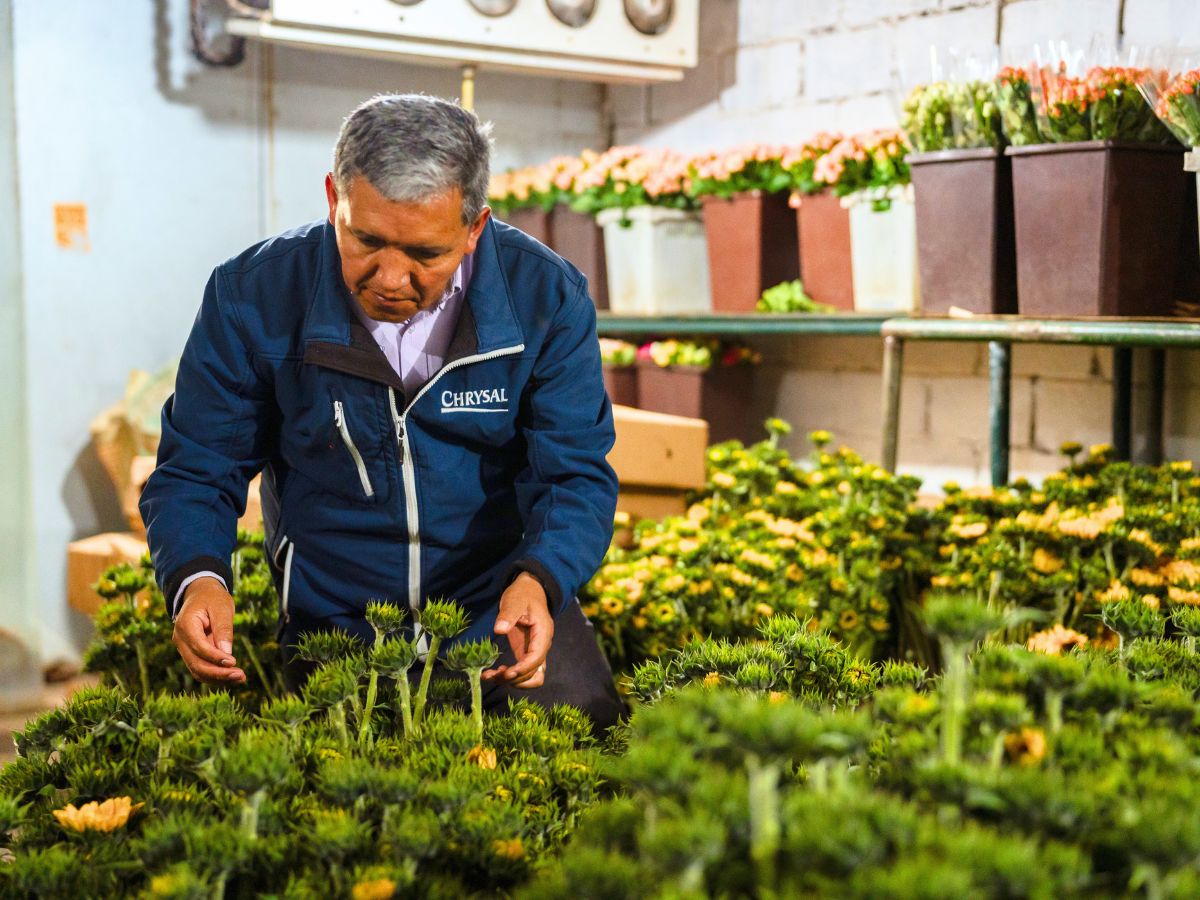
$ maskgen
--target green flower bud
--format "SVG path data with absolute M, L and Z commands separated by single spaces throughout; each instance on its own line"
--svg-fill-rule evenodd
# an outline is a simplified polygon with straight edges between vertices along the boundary
M 429 600 L 416 614 L 420 625 L 434 637 L 444 640 L 452 638 L 463 631 L 467 625 L 466 612 L 453 600 Z
M 448 667 L 457 671 L 481 670 L 494 665 L 499 656 L 499 649 L 495 643 L 488 638 L 460 643 L 452 647 L 446 654 L 445 662 Z

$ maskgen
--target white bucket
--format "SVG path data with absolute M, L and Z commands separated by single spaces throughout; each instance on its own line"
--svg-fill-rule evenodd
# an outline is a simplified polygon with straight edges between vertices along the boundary
M 652 314 L 706 312 L 712 310 L 705 234 L 701 214 L 641 205 L 627 210 L 611 209 L 602 211 L 595 216 L 604 233 L 610 311 L 616 313 Z
M 849 196 L 842 201 L 849 208 L 851 247 L 851 260 L 855 310 L 874 312 L 911 312 L 919 309 L 919 291 L 916 234 L 915 207 L 909 190 L 890 193 L 891 205 L 886 211 L 873 211 L 872 202 L 878 195 L 868 196 L 866 192 Z
M 1197 187 L 1197 198 L 1198 196 L 1197 209 L 1198 221 L 1200 221 L 1200 146 L 1192 149 L 1189 153 L 1185 154 L 1184 161 L 1185 171 L 1192 171 L 1196 173 Z

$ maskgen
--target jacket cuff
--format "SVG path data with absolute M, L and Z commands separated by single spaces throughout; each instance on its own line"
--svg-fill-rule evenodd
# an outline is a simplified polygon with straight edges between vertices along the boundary
M 546 566 L 538 560 L 533 558 L 525 558 L 513 563 L 505 583 L 510 585 L 516 577 L 523 572 L 533 576 L 542 586 L 546 593 L 549 607 L 553 616 L 557 616 L 565 606 L 565 600 L 562 589 L 557 580 Z
M 177 596 L 183 581 L 192 575 L 202 572 L 211 572 L 223 580 L 232 594 L 234 584 L 232 569 L 227 561 L 222 561 L 214 557 L 198 557 L 179 567 L 163 582 L 162 587 L 163 595 L 169 604 Z M 174 610 L 172 610 L 172 619 L 174 619 Z

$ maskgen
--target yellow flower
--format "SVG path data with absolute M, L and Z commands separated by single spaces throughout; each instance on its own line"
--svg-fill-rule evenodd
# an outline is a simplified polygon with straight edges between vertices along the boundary
M 1130 590 L 1118 580 L 1113 580 L 1105 591 L 1096 593 L 1097 600 L 1101 603 L 1106 603 L 1126 600 L 1130 598 L 1131 594 Z
M 481 769 L 490 770 L 496 769 L 497 765 L 497 751 L 493 748 L 488 748 L 481 745 L 477 745 L 468 752 L 467 757 L 468 762 L 478 765 Z
M 1183 605 L 1194 606 L 1200 606 L 1200 592 L 1182 589 L 1171 585 L 1168 589 L 1168 597 L 1171 602 Z
M 757 615 L 764 617 L 769 617 L 774 615 L 775 609 L 768 604 L 760 602 L 755 608 Z
M 1193 585 L 1200 584 L 1200 566 L 1190 560 L 1174 560 L 1164 567 L 1162 572 L 1168 582 L 1174 585 Z
M 719 685 L 721 680 L 720 674 L 714 671 L 706 674 L 703 680 L 704 687 L 709 688 L 713 688 Z
M 605 614 L 614 617 L 620 615 L 625 608 L 623 603 L 620 599 L 610 596 L 606 596 L 601 599 L 600 604 Z
M 512 791 L 503 785 L 497 785 L 493 791 L 493 796 L 499 800 L 508 800 L 512 799 L 513 795 Z
M 497 839 L 492 842 L 492 848 L 495 855 L 503 859 L 514 860 L 519 860 L 524 858 L 525 854 L 523 843 L 519 837 L 508 840 Z
M 61 827 L 78 832 L 93 831 L 108 833 L 125 826 L 132 814 L 143 807 L 143 803 L 133 804 L 130 797 L 123 796 L 100 801 L 91 801 L 78 808 L 71 804 L 52 812 Z
M 352 900 L 387 900 L 395 895 L 396 883 L 389 879 L 384 878 L 358 883 L 352 889 Z
M 872 630 L 882 633 L 888 630 L 888 623 L 886 619 L 878 617 L 874 617 L 869 620 L 869 625 Z
M 691 506 L 687 511 L 686 516 L 688 520 L 698 524 L 702 523 L 708 519 L 710 515 L 710 510 L 704 504 L 696 503 Z
M 786 702 L 788 696 L 786 693 L 779 691 L 771 691 L 768 695 L 769 703 L 777 705 Z
M 975 539 L 985 535 L 989 527 L 987 522 L 980 521 L 971 523 L 952 523 L 948 530 L 955 536 L 965 539 Z
M 1150 609 L 1157 610 L 1160 608 L 1160 601 L 1158 597 L 1152 594 L 1146 594 L 1141 597 L 1141 602 Z
M 847 609 L 842 612 L 839 617 L 838 624 L 841 629 L 847 631 L 852 630 L 858 626 L 860 621 L 858 613 L 853 610 Z
M 1027 648 L 1032 651 L 1054 656 L 1058 656 L 1066 649 L 1087 644 L 1089 637 L 1057 623 L 1053 628 L 1039 632 L 1031 636 L 1027 642 Z
M 699 549 L 701 545 L 698 540 L 685 538 L 680 540 L 678 543 L 678 551 L 682 554 L 689 554 Z
M 1153 540 L 1149 534 L 1143 529 L 1131 529 L 1128 535 L 1129 540 L 1139 544 L 1151 551 L 1156 557 L 1162 554 L 1163 550 L 1162 546 Z
M 799 489 L 795 483 L 787 481 L 781 481 L 776 484 L 774 489 L 776 493 L 783 495 L 789 495 L 797 493 Z
M 686 578 L 681 574 L 676 573 L 664 580 L 661 584 L 661 588 L 666 591 L 675 592 L 684 588 L 687 583 Z
M 941 588 L 948 587 L 953 583 L 953 576 L 945 575 L 936 575 L 931 578 L 931 583 L 933 587 Z
M 676 613 L 675 607 L 669 603 L 662 603 L 657 606 L 657 614 L 660 622 L 664 623 L 672 621 L 675 617 Z
M 1034 550 L 1032 562 L 1033 568 L 1039 573 L 1048 575 L 1053 574 L 1061 570 L 1064 564 L 1063 560 L 1053 553 L 1043 548 L 1039 547 Z
M 795 538 L 786 537 L 782 537 L 775 540 L 775 545 L 776 547 L 783 550 L 787 550 L 794 549 L 797 545 Z
M 1150 587 L 1159 587 L 1163 585 L 1165 581 L 1163 575 L 1155 571 L 1139 568 L 1134 568 L 1129 573 L 1130 579 L 1136 586 L 1145 588 Z
M 322 747 L 317 752 L 318 757 L 323 760 L 339 760 L 343 758 L 342 754 L 337 749 L 326 747 Z
M 787 569 L 785 573 L 787 580 L 794 582 L 799 582 L 803 580 L 804 576 L 804 572 L 798 564 L 792 563 Z
M 724 489 L 732 488 L 736 483 L 736 479 L 731 475 L 725 472 L 717 472 L 713 474 L 711 479 L 714 485 Z
M 1104 529 L 1104 523 L 1095 517 L 1078 517 L 1080 518 L 1058 520 L 1057 525 L 1059 532 L 1065 535 L 1088 540 L 1096 539 Z
M 614 517 L 614 528 L 619 529 L 628 528 L 631 523 L 631 518 L 628 512 L 618 511 Z
M 1004 740 L 1005 748 L 1011 760 L 1023 766 L 1031 766 L 1036 765 L 1044 758 L 1047 748 L 1045 736 L 1041 729 L 1031 728 L 1023 728 L 1018 732 L 1007 734 Z

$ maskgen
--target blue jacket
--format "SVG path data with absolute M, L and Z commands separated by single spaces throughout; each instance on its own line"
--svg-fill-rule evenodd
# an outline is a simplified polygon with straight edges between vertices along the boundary
M 274 563 L 283 615 L 302 610 L 306 618 L 361 613 L 369 599 L 382 599 L 417 609 L 426 597 L 452 597 L 465 605 L 472 621 L 466 636 L 491 634 L 500 594 L 519 570 L 529 571 L 545 585 L 553 613 L 561 610 L 597 568 L 610 542 L 618 482 L 605 458 L 614 440 L 611 408 L 603 387 L 594 312 L 585 279 L 577 270 L 517 229 L 489 221 L 476 248 L 474 270 L 444 366 L 418 394 L 407 398 L 395 371 L 352 311 L 332 226 L 320 220 L 256 245 L 214 270 L 180 363 L 174 395 L 164 405 L 158 463 L 139 502 L 159 583 L 170 603 L 184 577 L 211 569 L 232 584 L 230 561 L 248 483 L 261 469 L 266 548 Z

